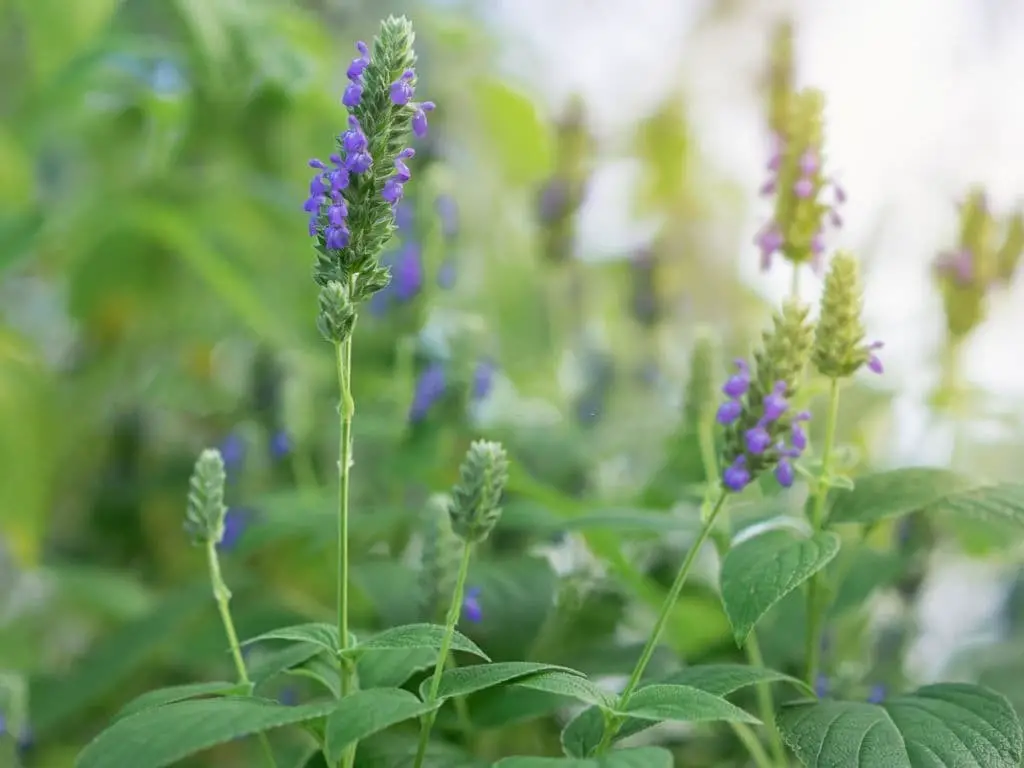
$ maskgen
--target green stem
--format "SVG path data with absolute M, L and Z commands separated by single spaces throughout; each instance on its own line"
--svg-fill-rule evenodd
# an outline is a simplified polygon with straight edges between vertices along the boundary
M 730 723 L 735 734 L 745 747 L 758 768 L 778 768 L 778 766 L 773 764 L 771 759 L 765 750 L 753 729 L 748 725 L 744 723 Z M 785 765 L 784 762 L 779 765 Z
M 678 599 L 686 580 L 699 552 L 712 530 L 719 513 L 724 507 L 728 495 L 723 491 L 682 563 L 663 605 L 639 659 L 624 689 L 618 698 L 616 706 L 617 711 L 624 711 L 632 695 L 637 687 L 661 637 L 670 614 Z M 616 717 L 611 719 L 605 729 L 603 737 L 595 754 L 600 755 L 607 750 L 624 720 Z
M 773 697 L 769 683 L 759 683 L 755 688 L 762 720 L 768 733 L 773 756 L 778 766 L 787 766 L 786 751 L 776 724 Z M 751 632 L 747 639 L 745 646 L 748 659 L 753 666 L 760 668 L 766 668 L 755 632 Z
M 445 632 L 431 681 L 429 692 L 425 703 L 431 705 L 436 702 L 444 669 L 448 658 L 455 629 L 460 617 L 464 591 L 472 550 L 468 543 L 464 545 L 462 557 L 446 620 Z M 419 742 L 413 768 L 421 768 L 429 742 L 430 733 L 437 714 L 436 706 L 422 720 Z
M 231 594 L 222 576 L 215 542 L 210 541 L 206 544 L 209 573 L 216 602 L 240 683 L 250 688 L 252 684 L 248 675 L 234 623 L 230 611 L 229 605 Z M 265 733 L 260 732 L 258 736 L 267 758 L 268 762 L 272 767 L 276 768 L 276 763 L 270 743 Z
M 821 531 L 824 521 L 824 512 L 831 481 L 831 466 L 838 418 L 839 398 L 839 379 L 833 378 L 830 385 L 829 406 L 827 417 L 825 439 L 822 451 L 822 464 L 813 502 L 811 524 L 815 532 Z M 813 687 L 819 671 L 820 663 L 820 639 L 824 615 L 824 607 L 821 592 L 821 572 L 812 576 L 808 585 L 806 611 L 807 615 L 805 640 L 806 670 L 806 682 Z
M 340 650 L 345 651 L 349 646 L 349 597 L 348 593 L 349 539 L 349 503 L 350 471 L 352 460 L 352 422 L 354 414 L 354 403 L 351 390 L 352 335 L 347 340 L 335 345 L 340 401 L 339 413 L 340 417 L 339 458 L 338 468 L 339 476 L 339 497 L 337 539 L 338 560 L 337 575 L 337 622 Z M 339 663 L 340 693 L 342 697 L 351 693 L 354 686 L 352 663 L 346 658 L 342 658 Z M 354 763 L 356 744 L 345 750 L 343 765 L 350 766 Z

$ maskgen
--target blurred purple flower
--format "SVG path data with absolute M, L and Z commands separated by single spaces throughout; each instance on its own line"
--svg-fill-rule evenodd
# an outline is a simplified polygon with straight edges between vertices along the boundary
M 472 386 L 472 400 L 479 401 L 485 399 L 491 391 L 493 387 L 493 380 L 497 367 L 493 360 L 488 358 L 478 362 L 473 373 Z
M 274 432 L 269 442 L 269 449 L 272 457 L 278 460 L 282 459 L 288 455 L 292 448 L 291 439 L 285 430 L 281 429 Z
M 887 690 L 885 685 L 880 683 L 872 686 L 868 695 L 867 700 L 868 703 L 879 704 L 883 702 L 887 694 Z
M 443 396 L 447 387 L 446 373 L 442 364 L 438 362 L 432 362 L 422 373 L 416 383 L 412 401 L 409 411 L 408 418 L 411 423 L 418 423 L 424 419 L 433 405 Z
M 229 552 L 235 549 L 250 521 L 251 514 L 248 510 L 237 508 L 229 508 L 224 518 L 224 533 L 216 548 L 221 551 Z
M 404 202 L 397 205 L 395 209 L 395 221 L 398 230 L 402 235 L 411 233 L 415 222 L 415 215 L 412 207 L 408 202 Z
M 462 614 L 466 620 L 472 623 L 479 623 L 483 617 L 482 608 L 479 602 L 479 597 L 481 593 L 481 588 L 477 587 L 470 587 L 465 592 L 462 605 Z
M 442 263 L 437 274 L 437 282 L 439 287 L 444 290 L 449 290 L 453 288 L 456 282 L 457 276 L 457 269 L 454 260 L 449 258 Z
M 244 461 L 246 450 L 244 439 L 239 434 L 232 432 L 223 439 L 219 447 L 220 452 L 225 465 L 226 472 L 229 479 L 240 469 Z
M 439 217 L 443 236 L 448 239 L 452 239 L 457 236 L 459 229 L 459 213 L 457 205 L 454 199 L 451 195 L 443 194 L 437 197 L 435 201 L 435 209 Z
M 422 287 L 424 274 L 420 244 L 410 241 L 405 243 L 396 256 L 391 268 L 392 274 L 391 286 L 396 299 L 401 302 L 410 301 L 419 293 Z
M 828 696 L 830 689 L 830 683 L 827 677 L 823 674 L 819 674 L 815 679 L 814 690 L 816 696 L 820 699 Z

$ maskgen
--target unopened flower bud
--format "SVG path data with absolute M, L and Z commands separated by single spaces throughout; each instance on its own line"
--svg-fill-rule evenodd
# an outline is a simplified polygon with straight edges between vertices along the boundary
M 852 255 L 841 251 L 834 256 L 825 283 L 821 301 L 820 315 L 816 331 L 813 361 L 818 370 L 827 377 L 835 379 L 849 377 L 866 364 L 873 372 L 880 373 L 882 369 L 881 361 L 873 352 L 881 346 L 879 342 L 869 345 L 864 343 L 864 330 L 861 319 L 863 299 L 858 263 Z
M 226 480 L 225 466 L 220 453 L 215 449 L 204 449 L 196 462 L 191 478 L 186 510 L 186 519 L 185 528 L 193 542 L 197 544 L 218 544 L 224 536 L 226 508 L 224 501 L 224 488 Z
M 508 462 L 505 450 L 499 443 L 487 441 L 475 441 L 470 446 L 459 470 L 459 482 L 453 489 L 449 512 L 453 532 L 467 543 L 478 543 L 484 541 L 500 519 L 501 511 L 500 503 L 508 477 Z

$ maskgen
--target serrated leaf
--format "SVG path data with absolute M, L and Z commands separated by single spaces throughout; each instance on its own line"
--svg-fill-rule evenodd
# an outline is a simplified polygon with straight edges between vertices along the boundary
M 289 641 L 299 643 L 309 643 L 320 647 L 333 654 L 337 653 L 339 645 L 339 635 L 337 626 L 321 622 L 315 622 L 274 629 L 244 641 L 242 645 L 249 645 L 259 642 L 271 640 Z
M 357 663 L 357 673 L 361 686 L 365 688 L 388 688 L 401 686 L 416 672 L 433 667 L 437 657 L 436 650 L 429 648 L 411 648 L 388 651 L 379 651 L 362 656 Z
M 701 665 L 685 668 L 660 681 L 661 684 L 689 686 L 719 697 L 723 697 L 759 683 L 787 682 L 808 695 L 812 694 L 811 689 L 802 681 L 774 670 L 737 664 L 720 664 L 716 665 Z M 603 738 L 604 716 L 598 708 L 592 707 L 583 711 L 564 728 L 561 735 L 562 746 L 568 754 L 584 758 L 591 754 Z M 631 717 L 622 723 L 615 737 L 616 741 L 632 736 L 656 725 L 652 720 Z
M 417 648 L 425 648 L 440 649 L 446 629 L 444 626 L 431 624 L 410 624 L 389 629 L 363 641 L 358 646 L 343 651 L 341 655 L 356 656 L 372 651 Z M 451 640 L 451 649 L 469 653 L 489 661 L 489 657 L 471 640 L 456 630 Z
M 835 492 L 828 520 L 833 523 L 852 523 L 867 524 L 920 511 L 1011 522 L 1024 526 L 1024 485 L 1015 483 L 989 483 L 939 468 L 906 468 L 885 472 L 858 477 L 853 490 Z
M 600 707 L 610 707 L 613 701 L 613 697 L 583 676 L 578 673 L 568 673 L 556 671 L 537 674 L 515 682 L 515 685 L 530 689 L 568 697 Z
M 1005 698 L 991 690 L 967 684 L 936 684 L 921 688 L 911 695 L 895 697 L 879 705 L 860 702 L 826 701 L 783 708 L 778 723 L 785 740 L 806 768 L 936 768 L 941 765 L 961 768 L 1019 768 L 1024 755 L 1024 733 L 1015 712 Z
M 538 673 L 558 671 L 573 675 L 584 676 L 574 670 L 556 665 L 528 662 L 504 662 L 455 668 L 447 671 L 442 675 L 438 696 L 441 700 L 458 696 L 463 696 L 492 687 L 515 681 Z M 426 699 L 430 686 L 430 679 L 421 682 L 420 691 L 421 698 Z
M 587 759 L 568 757 L 507 757 L 494 764 L 491 768 L 673 768 L 673 755 L 666 750 L 658 747 L 641 747 L 636 749 L 619 750 L 597 758 Z
M 721 594 L 726 613 L 731 623 L 737 644 L 742 645 L 758 621 L 779 601 L 828 564 L 840 550 L 840 538 L 834 532 L 822 531 L 807 539 L 792 531 L 778 529 L 769 531 L 741 543 L 730 550 L 723 560 L 721 572 Z
M 659 721 L 669 720 L 685 722 L 710 722 L 714 721 L 760 723 L 758 719 L 723 698 L 691 686 L 679 685 L 653 684 L 640 689 L 631 697 L 623 713 L 635 718 Z
M 258 657 L 251 663 L 247 664 L 252 682 L 257 686 L 281 673 L 305 663 L 324 652 L 322 647 L 309 643 L 299 643 L 301 644 L 290 645 Z
M 143 711 L 119 720 L 98 736 L 84 749 L 75 762 L 75 768 L 163 768 L 191 755 L 237 738 L 287 725 L 300 723 L 326 715 L 337 707 L 337 702 L 322 702 L 299 706 L 286 706 L 265 700 L 249 698 L 222 698 L 179 702 Z
M 203 682 L 173 686 L 152 690 L 142 694 L 129 702 L 115 715 L 115 719 L 120 719 L 144 710 L 186 700 L 207 696 L 242 696 L 249 695 L 251 686 L 232 682 Z
M 326 754 L 329 765 L 339 762 L 346 747 L 353 743 L 398 723 L 421 715 L 433 709 L 436 705 L 427 705 L 410 692 L 399 689 L 382 689 L 358 691 L 342 699 L 328 718 L 325 729 Z

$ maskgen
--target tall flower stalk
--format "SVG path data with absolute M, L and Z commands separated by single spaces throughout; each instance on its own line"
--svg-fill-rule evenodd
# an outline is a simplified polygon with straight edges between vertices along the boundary
M 417 82 L 414 34 L 410 22 L 405 17 L 388 17 L 371 47 L 360 41 L 347 71 L 349 82 L 341 101 L 348 111 L 347 129 L 337 137 L 337 146 L 328 163 L 316 159 L 309 162 L 314 174 L 304 209 L 309 215 L 309 232 L 316 246 L 314 279 L 321 288 L 317 323 L 323 337 L 334 346 L 340 402 L 339 411 L 337 621 L 341 652 L 350 648 L 349 621 L 348 564 L 350 474 L 353 463 L 352 425 L 355 411 L 352 383 L 352 340 L 358 305 L 384 289 L 390 281 L 390 269 L 380 263 L 380 256 L 396 229 L 396 210 L 411 175 L 408 163 L 416 151 L 407 145 L 411 134 L 421 137 L 427 134 L 427 113 L 434 109 L 434 103 L 414 101 Z M 340 664 L 340 695 L 346 696 L 356 688 L 353 665 L 347 659 Z M 355 746 L 345 751 L 344 766 L 353 765 Z

